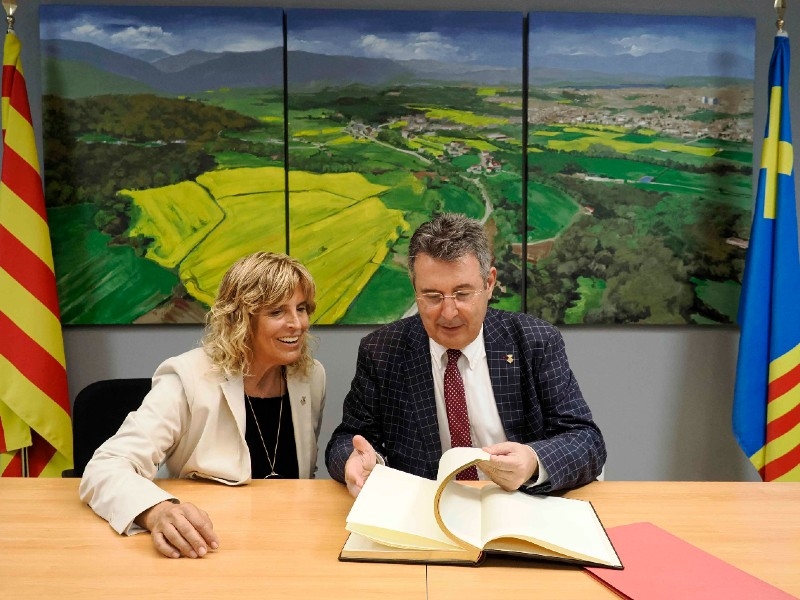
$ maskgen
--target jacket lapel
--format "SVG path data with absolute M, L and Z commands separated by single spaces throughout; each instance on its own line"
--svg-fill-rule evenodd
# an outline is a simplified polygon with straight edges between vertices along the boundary
M 429 341 L 419 316 L 411 320 L 406 337 L 406 353 L 404 364 L 408 365 L 407 378 L 411 408 L 416 418 L 416 429 L 419 433 L 423 448 L 427 449 L 427 463 L 425 477 L 435 477 L 438 469 L 438 464 L 442 453 L 439 432 L 434 391 Z
M 515 439 L 512 418 L 513 413 L 523 410 L 521 404 L 522 393 L 520 385 L 521 377 L 520 369 L 523 363 L 524 357 L 518 353 L 518 349 L 504 328 L 497 312 L 489 308 L 484 321 L 484 341 L 491 382 L 498 411 L 501 421 L 510 441 L 520 441 Z
M 315 447 L 313 424 L 314 420 L 311 413 L 311 390 L 308 378 L 299 378 L 288 375 L 287 380 L 287 387 L 289 395 L 292 415 L 299 473 L 301 479 L 312 477 L 310 449 Z
M 246 419 L 244 401 L 244 388 L 243 379 L 240 375 L 225 380 L 220 385 L 224 396 L 229 408 L 235 419 L 240 435 L 242 444 L 245 444 L 244 435 Z

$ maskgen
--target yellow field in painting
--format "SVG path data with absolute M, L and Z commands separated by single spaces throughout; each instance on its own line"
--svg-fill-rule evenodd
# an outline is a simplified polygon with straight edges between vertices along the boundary
M 240 257 L 258 250 L 286 251 L 285 206 L 282 169 L 273 167 L 222 170 L 204 173 L 197 181 L 137 192 L 126 192 L 140 209 L 140 216 L 130 231 L 155 239 L 146 256 L 167 267 L 178 267 L 180 279 L 189 294 L 208 305 L 212 304 L 224 272 Z M 358 173 L 320 174 L 304 172 L 290 172 L 290 253 L 306 264 L 314 276 L 319 290 L 314 323 L 333 323 L 340 319 L 382 262 L 401 232 L 409 229 L 401 211 L 388 209 L 378 197 L 387 187 L 371 183 Z
M 314 276 L 320 293 L 317 299 L 317 310 L 313 317 L 314 322 L 326 324 L 335 323 L 341 318 L 383 261 L 399 234 L 410 229 L 401 211 L 388 209 L 378 198 L 372 197 L 357 201 L 333 214 L 328 214 L 318 221 L 313 218 L 313 196 L 307 195 L 304 202 L 295 203 L 293 194 L 290 209 L 290 220 L 292 224 L 290 244 L 292 254 L 304 262 Z
M 510 122 L 507 118 L 482 116 L 469 111 L 452 109 L 419 107 L 426 111 L 426 117 L 434 119 L 448 120 L 455 123 L 478 127 L 507 124 Z
M 282 193 L 284 189 L 284 169 L 280 167 L 257 167 L 249 168 L 224 169 L 215 171 L 209 171 L 197 177 L 197 183 L 207 188 L 210 194 L 218 200 L 229 196 L 239 196 L 253 193 L 270 192 L 277 191 Z
M 182 262 L 179 269 L 180 278 L 191 295 L 208 305 L 212 303 L 223 275 L 233 262 L 243 256 L 259 250 L 285 252 L 285 196 L 281 191 L 232 196 L 218 200 L 220 208 L 225 212 L 225 218 Z M 236 169 L 244 172 L 249 169 Z
M 305 137 L 307 138 L 312 137 L 317 137 L 323 135 L 328 135 L 340 133 L 342 131 L 342 127 L 326 127 L 328 128 L 315 129 L 311 129 L 292 131 L 292 137 Z
M 132 237 L 140 235 L 154 239 L 146 254 L 147 258 L 167 268 L 173 268 L 211 231 L 215 228 L 224 217 L 223 213 L 215 201 L 203 187 L 193 182 L 183 182 L 173 185 L 145 190 L 122 190 L 119 194 L 129 196 L 140 209 L 140 216 L 128 234 Z
M 632 153 L 636 151 L 645 149 L 684 153 L 699 156 L 711 157 L 717 153 L 717 149 L 713 147 L 688 145 L 678 142 L 671 142 L 655 139 L 650 143 L 645 143 L 629 141 L 619 138 L 623 135 L 614 131 L 601 131 L 592 129 L 588 127 L 567 127 L 562 130 L 569 133 L 582 133 L 587 135 L 578 139 L 570 140 L 552 140 L 548 142 L 548 147 L 556 150 L 578 152 L 586 152 L 593 144 L 601 144 L 612 148 L 621 153 Z M 544 132 L 536 132 L 536 135 L 548 135 Z
M 325 192 L 356 200 L 360 200 L 382 193 L 388 189 L 386 186 L 371 183 L 360 174 L 356 172 L 328 174 L 319 174 L 301 171 L 289 171 L 289 189 L 292 194 L 302 191 Z
M 330 324 L 338 321 L 372 276 L 401 232 L 409 230 L 401 211 L 388 209 L 377 196 L 389 188 L 368 181 L 359 173 L 321 174 L 293 171 L 289 175 L 290 197 L 290 246 L 292 255 L 304 262 L 314 276 L 319 290 L 316 313 L 312 316 L 315 323 Z

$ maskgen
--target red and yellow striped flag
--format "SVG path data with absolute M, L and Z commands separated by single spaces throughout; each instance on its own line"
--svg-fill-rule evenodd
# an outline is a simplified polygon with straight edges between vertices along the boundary
M 4 46 L 2 86 L 2 132 L 3 138 L 2 171 L 0 178 L 0 475 L 33 476 L 60 476 L 63 470 L 72 468 L 72 435 L 64 350 L 50 240 L 41 176 L 26 87 L 20 59 L 20 43 L 13 31 L 8 31 Z

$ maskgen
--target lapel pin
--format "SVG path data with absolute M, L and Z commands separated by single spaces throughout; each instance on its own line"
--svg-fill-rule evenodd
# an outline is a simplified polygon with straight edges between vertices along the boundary
M 304 396 L 302 396 L 300 401 L 301 405 L 305 405 L 306 401 L 306 397 Z
M 513 355 L 511 354 L 507 354 L 506 356 L 506 360 L 509 364 L 513 363 L 514 359 Z

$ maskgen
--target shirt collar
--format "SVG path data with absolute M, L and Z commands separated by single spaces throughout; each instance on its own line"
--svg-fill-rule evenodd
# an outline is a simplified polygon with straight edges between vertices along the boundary
M 479 333 L 474 340 L 465 347 L 460 349 L 467 361 L 468 368 L 473 369 L 478 363 L 478 362 L 486 356 L 484 341 L 484 337 L 483 326 L 481 326 Z M 429 338 L 429 345 L 432 358 L 437 365 L 442 369 L 446 367 L 447 361 L 447 348 L 443 346 L 431 338 Z

